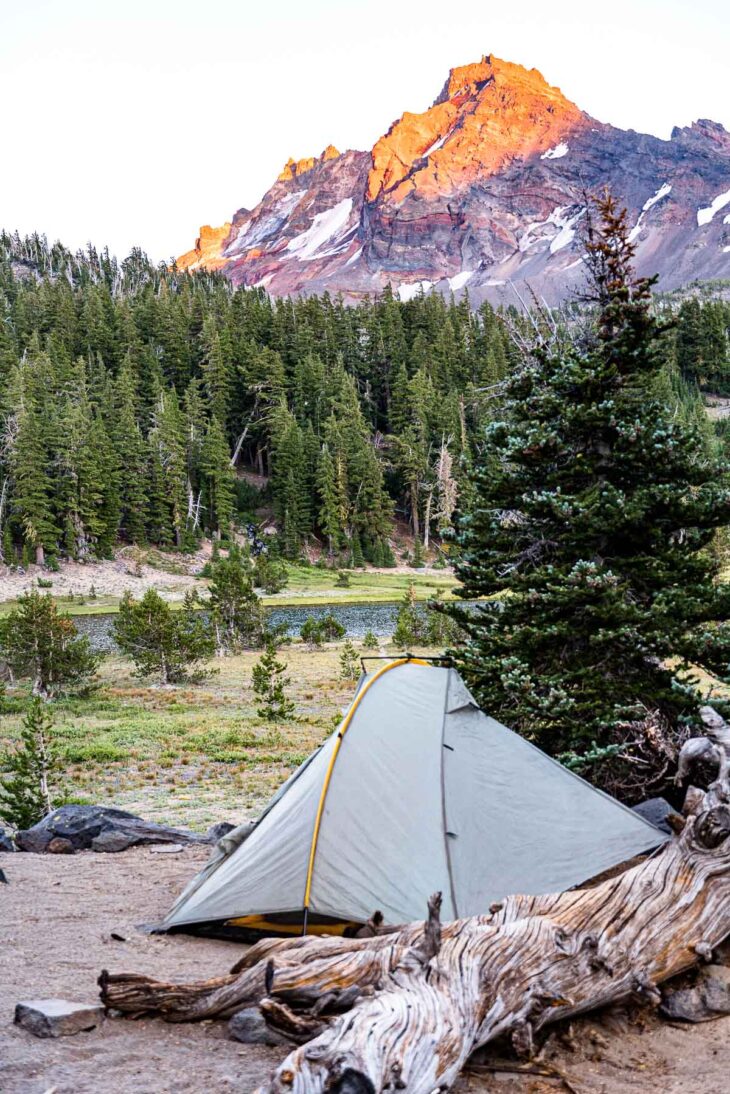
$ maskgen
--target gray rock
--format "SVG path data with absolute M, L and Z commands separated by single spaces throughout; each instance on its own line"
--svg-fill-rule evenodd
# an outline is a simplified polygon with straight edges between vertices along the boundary
M 712 964 L 706 966 L 700 971 L 695 986 L 665 994 L 660 1012 L 667 1018 L 695 1023 L 707 1021 L 730 1014 L 730 968 L 723 965 Z
M 164 844 L 155 844 L 150 847 L 150 852 L 159 853 L 179 853 L 184 850 L 184 846 L 179 843 L 166 843 Z
M 663 798 L 659 797 L 646 800 L 632 807 L 634 811 L 661 830 L 672 835 L 673 830 L 667 822 L 667 818 L 671 813 L 681 819 L 681 815 Z
M 91 841 L 91 850 L 102 853 L 114 853 L 126 850 L 135 844 L 136 840 L 133 834 L 126 832 L 110 830 L 103 831 Z
M 14 1019 L 16 1023 L 36 1036 L 43 1038 L 53 1038 L 75 1034 L 93 1029 L 103 1021 L 105 1008 L 96 1004 L 82 1004 L 60 999 L 21 1001 L 16 1005 Z
M 262 1044 L 274 1046 L 287 1045 L 291 1046 L 291 1042 L 268 1026 L 260 1011 L 257 1007 L 250 1007 L 240 1011 L 231 1018 L 228 1024 L 229 1035 L 232 1039 L 249 1044 Z
M 15 844 L 10 834 L 0 827 L 0 853 L 8 853 L 15 852 L 16 849 Z
M 40 853 L 46 852 L 52 840 L 58 838 L 70 841 L 74 850 L 120 851 L 137 844 L 160 843 L 205 843 L 207 838 L 185 830 L 153 824 L 125 811 L 109 807 L 69 805 L 57 809 L 31 828 L 17 833 L 16 844 L 19 850 Z

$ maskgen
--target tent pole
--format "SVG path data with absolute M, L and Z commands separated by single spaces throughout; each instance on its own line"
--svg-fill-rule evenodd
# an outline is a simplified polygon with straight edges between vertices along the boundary
M 306 905 L 303 910 L 303 917 L 302 936 L 307 936 L 308 918 L 309 909 Z

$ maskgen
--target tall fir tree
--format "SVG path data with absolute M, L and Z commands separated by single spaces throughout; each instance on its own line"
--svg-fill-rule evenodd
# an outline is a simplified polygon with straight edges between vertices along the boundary
M 463 598 L 485 598 L 473 610 L 451 609 L 466 633 L 465 643 L 452 654 L 483 706 L 552 753 L 624 743 L 650 711 L 676 736 L 684 723 L 696 721 L 702 696 L 693 665 L 726 679 L 730 657 L 730 587 L 719 582 L 718 562 L 711 549 L 715 532 L 730 519 L 729 467 L 712 456 L 697 429 L 681 420 L 655 397 L 655 380 L 661 365 L 662 330 L 652 309 L 650 280 L 634 278 L 626 215 L 609 195 L 599 200 L 585 237 L 586 261 L 591 281 L 592 330 L 572 338 L 546 330 L 507 383 L 504 417 L 487 427 L 486 442 L 474 472 L 475 505 L 459 522 L 457 571 Z

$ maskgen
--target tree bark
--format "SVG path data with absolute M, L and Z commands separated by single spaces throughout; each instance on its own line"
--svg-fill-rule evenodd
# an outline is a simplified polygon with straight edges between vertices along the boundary
M 158 1012 L 171 1022 L 228 1016 L 257 1002 L 268 1021 L 283 1032 L 322 1031 L 292 1052 L 257 1094 L 365 1094 L 400 1089 L 416 1094 L 449 1090 L 472 1051 L 507 1034 L 520 1054 L 530 1056 L 535 1032 L 550 1022 L 632 997 L 654 1003 L 660 999 L 657 984 L 691 966 L 730 933 L 730 783 L 724 746 L 716 782 L 705 792 L 691 795 L 694 811 L 677 837 L 657 855 L 593 888 L 545 896 L 512 896 L 483 915 L 439 925 L 440 897 L 430 899 L 428 921 L 358 939 L 328 938 L 267 939 L 252 948 L 227 976 L 194 985 L 163 984 L 142 976 L 101 974 L 101 994 L 105 1005 L 129 1013 Z M 723 746 L 721 727 L 706 723 L 716 746 Z

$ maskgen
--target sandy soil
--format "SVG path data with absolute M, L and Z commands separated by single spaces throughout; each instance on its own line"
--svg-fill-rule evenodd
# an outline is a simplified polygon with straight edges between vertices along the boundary
M 241 947 L 230 943 L 179 936 L 149 936 L 135 929 L 138 923 L 157 921 L 208 853 L 197 847 L 176 855 L 155 853 L 145 847 L 117 855 L 80 854 L 75 856 L 0 855 L 9 884 L 0 886 L 0 1090 L 5 1094 L 200 1094 L 227 1090 L 250 1094 L 281 1058 L 281 1049 L 246 1046 L 227 1040 L 224 1022 L 171 1027 L 154 1018 L 133 1022 L 110 1018 L 96 1031 L 53 1041 L 40 1040 L 12 1025 L 14 1004 L 21 999 L 57 996 L 80 1001 L 94 1001 L 97 975 L 102 968 L 143 972 L 169 979 L 203 978 L 223 972 L 238 958 Z M 668 1024 L 641 1013 L 627 1020 L 611 1013 L 574 1022 L 570 1050 L 565 1032 L 552 1034 L 544 1056 L 567 1076 L 573 1089 L 581 1094 L 726 1094 L 728 1088 L 730 1017 L 691 1028 Z M 567 1088 L 557 1079 L 511 1073 L 471 1072 L 458 1082 L 456 1094 L 502 1091 L 506 1094 L 541 1094 Z M 121 943 L 110 938 L 112 930 L 127 939 Z
M 196 587 L 202 590 L 208 586 L 189 572 L 201 567 L 205 561 L 203 552 L 194 556 L 170 555 L 171 565 L 181 572 L 170 572 L 143 562 L 137 565 L 138 553 L 135 548 L 122 548 L 117 551 L 113 560 L 92 563 L 64 562 L 57 572 L 50 573 L 34 565 L 29 566 L 24 574 L 0 565 L 0 602 L 16 599 L 22 593 L 38 588 L 37 577 L 52 581 L 51 591 L 54 597 L 63 598 L 72 593 L 76 596 L 89 597 L 93 588 L 97 596 L 121 598 L 127 590 L 138 598 L 151 587 L 167 599 L 182 599 L 187 590 Z

